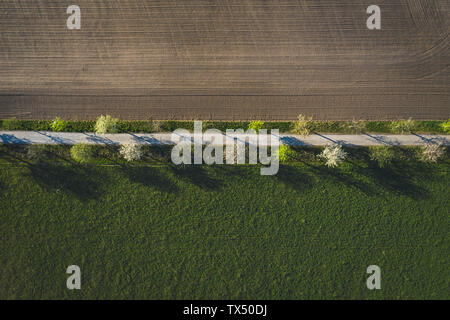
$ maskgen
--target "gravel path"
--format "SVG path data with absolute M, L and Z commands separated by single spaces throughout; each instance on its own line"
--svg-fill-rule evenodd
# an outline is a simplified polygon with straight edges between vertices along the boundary
M 175 143 L 180 139 L 191 140 L 194 136 L 191 134 L 183 136 L 175 135 L 172 138 L 172 133 L 134 134 L 113 134 L 97 135 L 93 133 L 66 133 L 27 131 L 0 131 L 0 143 L 9 144 L 51 144 L 72 145 L 78 143 L 105 145 L 112 145 L 133 143 L 151 145 L 170 145 Z M 375 146 L 379 145 L 404 146 L 409 146 L 422 145 L 428 142 L 440 143 L 446 145 L 450 145 L 450 139 L 448 135 L 421 135 L 417 134 L 403 135 L 389 135 L 371 134 L 349 135 L 325 134 L 313 134 L 307 137 L 288 134 L 280 134 L 279 137 L 284 144 L 294 146 L 308 145 L 315 146 L 323 146 L 328 144 L 337 143 L 349 146 Z M 204 143 L 209 143 L 211 140 L 211 136 L 205 134 Z M 243 139 L 243 135 L 236 135 L 236 139 Z M 225 143 L 228 141 L 234 141 L 231 139 L 225 139 Z

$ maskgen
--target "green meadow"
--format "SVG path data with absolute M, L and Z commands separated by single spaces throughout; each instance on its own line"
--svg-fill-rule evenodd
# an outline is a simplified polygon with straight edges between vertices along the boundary
M 111 160 L 84 165 L 74 163 L 63 157 L 40 161 L 31 161 L 5 148 L 0 148 L 0 299 L 449 299 L 449 161 L 427 164 L 413 160 L 397 160 L 384 169 L 357 156 L 337 168 L 328 168 L 318 161 L 305 159 L 283 165 L 277 176 L 260 176 L 258 166 L 197 166 L 175 167 L 159 161 L 129 165 Z M 82 289 L 70 291 L 66 287 L 66 270 L 69 265 L 80 265 L 82 276 Z M 366 286 L 366 267 L 374 264 L 381 267 L 382 289 L 370 291 Z

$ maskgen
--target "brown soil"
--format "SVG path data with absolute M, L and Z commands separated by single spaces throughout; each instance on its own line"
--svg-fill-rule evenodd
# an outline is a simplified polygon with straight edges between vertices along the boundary
M 371 31 L 366 28 L 366 8 L 374 1 L 358 0 L 194 0 L 187 1 L 145 0 L 72 1 L 50 0 L 33 1 L 2 0 L 0 4 L 0 118 L 49 119 L 56 116 L 75 119 L 92 119 L 101 114 L 110 114 L 125 119 L 200 119 L 233 120 L 241 119 L 286 120 L 295 119 L 300 112 L 318 119 L 391 119 L 412 117 L 416 119 L 446 119 L 450 117 L 449 28 L 450 0 L 377 0 L 382 12 L 382 30 Z M 82 9 L 82 30 L 66 29 L 66 9 L 73 1 Z

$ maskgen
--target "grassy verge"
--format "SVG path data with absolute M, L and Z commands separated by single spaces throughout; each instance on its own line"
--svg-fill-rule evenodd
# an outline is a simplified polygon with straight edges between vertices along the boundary
M 128 133 L 172 132 L 177 129 L 182 128 L 193 130 L 194 125 L 193 121 L 119 121 L 118 126 L 119 132 Z M 19 130 L 52 131 L 51 125 L 52 121 L 38 120 L 28 120 L 6 119 L 0 121 L 0 130 Z M 313 121 L 311 131 L 326 133 L 354 133 L 351 121 Z M 448 123 L 448 121 L 416 121 L 414 131 L 418 133 L 427 133 L 442 134 L 446 133 L 443 126 L 444 123 Z M 229 129 L 247 129 L 250 122 L 243 121 L 227 122 L 203 121 L 203 129 L 215 128 L 222 131 Z M 95 121 L 65 121 L 64 132 L 94 132 Z M 392 121 L 365 121 L 366 131 L 374 133 L 397 133 L 392 128 Z M 269 129 L 278 129 L 282 132 L 290 132 L 293 127 L 293 122 L 265 122 L 262 128 Z
M 448 299 L 449 271 L 448 184 L 450 163 L 426 164 L 405 157 L 382 169 L 367 160 L 363 149 L 355 153 L 341 168 L 329 169 L 313 159 L 317 149 L 301 149 L 294 163 L 282 166 L 277 176 L 269 177 L 260 176 L 258 166 L 199 166 L 173 167 L 164 162 L 165 150 L 147 150 L 147 161 L 132 166 L 117 162 L 109 148 L 98 149 L 98 159 L 91 166 L 72 163 L 64 146 L 49 146 L 44 160 L 29 160 L 23 147 L 0 146 L 0 282 L 0 298 L 63 299 L 95 298 L 204 299 L 318 299 L 322 298 L 377 299 Z M 66 290 L 66 267 L 73 264 L 80 265 L 82 272 L 82 291 Z M 372 264 L 380 265 L 382 272 L 382 290 L 369 291 L 366 287 L 366 267 Z M 406 155 L 412 149 L 401 149 Z

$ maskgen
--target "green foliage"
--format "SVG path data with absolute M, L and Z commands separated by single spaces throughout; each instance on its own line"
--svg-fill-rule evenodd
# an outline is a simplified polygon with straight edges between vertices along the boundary
M 292 157 L 293 156 L 293 152 L 291 148 L 288 146 L 284 144 L 280 144 L 278 154 L 278 158 L 281 163 L 285 163 L 289 161 Z
M 93 132 L 95 127 L 95 121 L 67 121 L 67 131 L 70 132 Z
M 445 133 L 449 134 L 450 132 L 450 118 L 449 120 L 442 123 L 441 126 L 444 132 Z
M 366 126 L 366 132 L 381 133 L 392 133 L 392 122 L 390 121 L 367 121 Z
M 259 120 L 254 120 L 256 121 L 251 121 L 248 126 L 249 131 L 250 130 L 254 130 L 257 133 L 259 133 L 260 130 L 263 126 L 264 124 L 265 123 Z
M 310 125 L 310 130 L 311 132 L 316 131 L 314 132 L 331 133 L 347 133 L 348 130 L 346 122 L 332 121 L 312 121 Z
M 40 120 L 20 120 L 13 118 L 12 119 L 8 119 L 1 121 L 0 122 L 0 129 L 3 130 L 13 130 L 34 131 L 50 131 L 51 129 L 51 123 L 50 121 Z
M 149 133 L 154 132 L 153 125 L 153 121 L 151 120 L 145 120 L 141 121 L 118 121 L 117 124 L 117 132 L 126 133 Z
M 56 117 L 51 123 L 51 129 L 56 132 L 58 132 L 65 131 L 65 130 L 67 126 L 67 122 L 58 117 Z
M 21 121 L 16 119 L 17 118 L 12 118 L 10 119 L 6 119 L 2 121 L 2 129 L 5 130 L 22 130 L 23 128 L 21 124 Z
M 413 131 L 415 129 L 416 123 L 412 118 L 407 119 L 409 120 L 402 120 L 392 121 L 391 125 L 391 129 L 393 133 L 398 133 L 400 134 L 409 133 Z
M 113 118 L 109 115 L 103 116 L 105 115 L 101 115 L 97 120 L 95 126 L 95 132 L 98 134 L 115 133 L 119 132 L 118 123 L 119 123 L 119 119 L 115 118 Z
M 349 134 L 358 132 L 389 133 L 395 133 L 391 121 L 358 121 L 354 122 L 340 121 L 311 121 L 307 126 L 307 134 L 313 131 L 325 133 L 336 133 Z M 163 121 L 142 120 L 130 121 L 119 121 L 117 123 L 117 130 L 121 133 L 140 133 L 163 132 L 171 132 L 177 129 L 182 128 L 192 131 L 194 126 L 192 121 L 179 121 L 175 120 Z M 52 121 L 40 120 L 27 120 L 7 119 L 0 122 L 0 130 L 14 130 L 47 131 L 52 130 Z M 415 121 L 414 131 L 418 133 L 428 133 L 437 134 L 448 133 L 448 121 Z M 203 121 L 203 129 L 215 128 L 224 132 L 228 129 L 244 129 L 249 127 L 249 121 Z M 81 121 L 65 120 L 64 132 L 91 132 L 95 131 L 95 121 Z M 297 121 L 292 122 L 286 121 L 281 122 L 264 122 L 264 126 L 267 130 L 278 129 L 280 133 L 292 132 L 295 133 Z M 302 125 L 299 126 L 298 132 L 302 131 Z
M 310 135 L 313 130 L 314 126 L 314 124 L 312 120 L 312 117 L 306 117 L 305 115 L 299 114 L 298 119 L 294 124 L 292 132 L 299 135 L 306 136 Z
M 377 162 L 379 167 L 382 168 L 391 163 L 392 161 L 395 157 L 395 151 L 393 147 L 385 146 L 371 146 L 373 147 L 369 147 L 369 151 L 370 157 L 371 160 Z
M 348 131 L 353 134 L 360 134 L 366 131 L 366 121 L 358 120 L 353 119 L 351 122 L 346 123 Z
M 70 152 L 72 159 L 73 159 L 78 162 L 83 163 L 87 163 L 92 161 L 94 157 L 94 148 L 92 145 L 84 144 L 76 144 L 71 147 Z
M 440 134 L 445 133 L 444 129 L 442 126 L 443 121 L 415 121 L 415 126 L 414 131 L 418 133 L 423 133 Z

